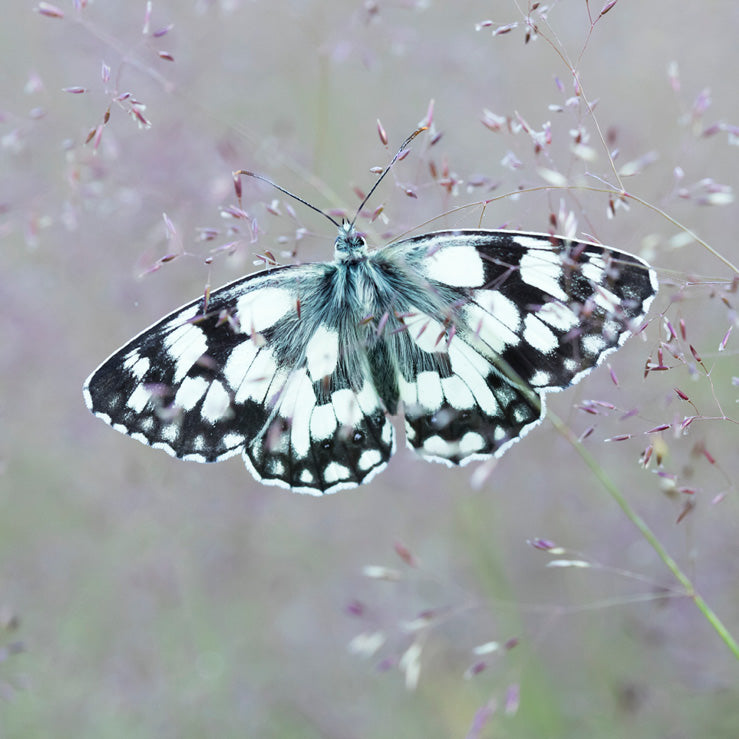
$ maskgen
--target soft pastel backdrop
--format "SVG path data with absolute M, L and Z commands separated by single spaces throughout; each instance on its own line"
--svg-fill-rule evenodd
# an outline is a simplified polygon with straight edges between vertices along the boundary
M 567 441 L 546 422 L 484 474 L 423 463 L 402 448 L 386 471 L 362 489 L 318 500 L 258 485 L 236 459 L 212 467 L 181 463 L 115 433 L 85 411 L 80 384 L 97 364 L 132 335 L 201 291 L 249 272 L 266 249 L 287 262 L 297 226 L 306 226 L 296 259 L 330 259 L 334 234 L 330 224 L 294 203 L 295 221 L 277 192 L 245 182 L 244 207 L 259 225 L 254 244 L 246 222 L 221 218 L 220 210 L 235 203 L 230 172 L 240 167 L 258 170 L 324 208 L 356 208 L 355 186 L 364 190 L 434 101 L 433 127 L 389 177 L 369 208 L 384 204 L 387 221 L 359 222 L 378 241 L 465 205 L 524 187 L 563 183 L 601 185 L 584 171 L 615 181 L 585 104 L 573 102 L 573 81 L 563 56 L 575 66 L 618 167 L 636 161 L 627 189 L 681 221 L 736 264 L 737 212 L 730 193 L 738 172 L 736 74 L 739 7 L 728 0 L 694 3 L 617 3 L 591 27 L 586 2 L 554 2 L 547 20 L 534 13 L 541 35 L 525 43 L 525 3 L 300 0 L 154 1 L 147 35 L 145 2 L 98 0 L 79 9 L 61 0 L 62 19 L 45 3 L 9 2 L 0 25 L 0 606 L 0 737 L 464 737 L 734 737 L 739 734 L 738 663 Z M 718 350 L 735 315 L 730 269 L 654 211 L 633 202 L 610 220 L 604 194 L 562 190 L 524 194 L 442 216 L 425 228 L 455 225 L 548 229 L 550 212 L 574 211 L 579 231 L 650 258 L 664 285 L 653 310 L 687 331 L 663 357 L 670 369 L 644 377 L 643 366 L 669 332 L 656 320 L 610 361 L 618 386 L 606 366 L 550 403 L 577 435 L 594 426 L 585 444 L 736 636 L 739 631 L 739 553 L 737 489 L 736 333 Z M 528 134 L 491 131 L 481 123 L 485 109 L 540 130 L 551 120 L 552 142 L 537 158 Z M 548 569 L 553 556 L 526 543 L 539 537 L 554 541 L 590 568 Z M 640 455 L 650 442 L 663 452 L 663 477 L 638 465 Z M 573 157 L 570 131 L 581 123 L 595 159 Z M 430 177 L 430 163 L 464 181 L 450 192 Z M 686 435 L 643 433 L 697 415 Z M 365 576 L 368 564 L 392 568 L 385 580 Z M 110 106 L 112 115 L 98 138 L 84 143 Z M 151 128 L 141 128 L 129 112 L 137 100 Z M 473 648 L 494 640 L 500 651 L 481 656 Z M 384 148 L 376 131 L 379 117 L 391 142 Z M 188 253 L 153 270 L 162 256 Z M 211 242 L 198 237 L 208 227 L 219 230 Z M 596 415 L 577 409 L 594 398 Z M 710 377 L 688 350 L 692 343 Z M 280 216 L 265 209 L 276 197 Z M 590 2 L 593 21 L 603 6 Z

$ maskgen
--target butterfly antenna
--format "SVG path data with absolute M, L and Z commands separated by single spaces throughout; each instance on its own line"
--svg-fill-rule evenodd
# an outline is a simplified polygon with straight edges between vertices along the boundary
M 237 178 L 242 175 L 251 177 L 264 182 L 290 197 L 322 215 L 333 223 L 337 228 L 341 228 L 340 224 L 331 216 L 324 211 L 265 177 L 256 173 L 241 169 L 233 173 L 234 179 L 237 184 L 237 191 L 240 201 L 240 188 Z
M 426 125 L 414 131 L 411 135 L 406 138 L 391 161 L 387 166 L 361 202 L 351 223 L 352 228 L 353 227 L 362 209 L 369 200 L 381 182 L 399 158 L 407 149 L 410 144 L 419 134 L 428 129 Z

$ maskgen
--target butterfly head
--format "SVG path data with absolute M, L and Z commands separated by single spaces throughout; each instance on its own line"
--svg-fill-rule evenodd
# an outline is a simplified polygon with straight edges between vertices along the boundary
M 340 227 L 335 243 L 335 258 L 341 261 L 358 259 L 367 255 L 367 245 L 364 237 L 356 231 L 353 223 L 348 221 L 343 221 Z

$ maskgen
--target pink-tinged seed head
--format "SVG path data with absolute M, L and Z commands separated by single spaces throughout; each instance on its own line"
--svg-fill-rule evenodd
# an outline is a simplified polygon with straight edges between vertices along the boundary
M 435 102 L 434 99 L 430 99 L 427 111 L 425 116 L 419 124 L 419 128 L 425 129 L 431 126 L 433 121 L 434 109 Z
M 606 3 L 603 7 L 600 12 L 600 16 L 604 15 L 608 12 L 615 6 L 618 1 L 619 0 L 610 0 L 610 1 Z
M 513 683 L 508 687 L 504 704 L 504 711 L 506 715 L 511 716 L 517 713 L 520 703 L 520 688 L 517 683 Z
M 731 333 L 734 326 L 730 326 L 726 332 L 719 346 L 718 351 L 724 351 L 728 342 Z
M 695 502 L 691 499 L 687 499 L 677 519 L 676 520 L 676 524 L 681 523 L 684 518 L 695 508 Z
M 408 566 L 415 567 L 417 566 L 417 562 L 415 558 L 408 548 L 401 543 L 397 541 L 394 545 L 395 552 Z
M 468 679 L 477 675 L 484 671 L 487 667 L 487 663 L 483 660 L 480 660 L 471 665 L 465 672 L 464 676 Z
M 535 538 L 537 539 L 528 540 L 529 544 L 536 549 L 547 551 L 553 550 L 557 547 L 556 543 L 551 540 L 540 538 Z
M 386 146 L 388 145 L 388 139 L 386 131 L 383 126 L 379 118 L 377 120 L 377 125 L 378 135 L 383 145 Z
M 619 382 L 615 372 L 611 366 L 610 364 L 608 365 L 610 377 L 614 385 L 618 387 L 619 386 Z
M 691 416 L 683 419 L 682 424 L 681 422 L 680 429 L 681 431 L 686 429 L 696 418 L 696 416 Z
M 145 11 L 145 15 L 144 22 L 142 30 L 142 35 L 148 35 L 149 31 L 152 9 L 152 0 L 147 0 Z
M 509 24 L 502 25 L 493 30 L 492 35 L 495 36 L 507 34 L 516 28 L 518 24 L 514 22 Z
M 362 616 L 365 610 L 364 606 L 360 601 L 355 599 L 349 602 L 345 607 L 345 612 L 352 616 Z
M 650 434 L 653 433 L 657 433 L 668 429 L 671 428 L 671 424 L 661 424 L 651 429 L 644 433 Z
M 39 14 L 49 17 L 58 18 L 64 18 L 64 12 L 56 6 L 46 2 L 39 2 L 34 10 Z

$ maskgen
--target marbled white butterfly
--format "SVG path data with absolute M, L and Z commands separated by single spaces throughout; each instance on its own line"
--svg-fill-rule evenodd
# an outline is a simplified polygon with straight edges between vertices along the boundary
M 84 398 L 92 413 L 130 437 L 186 460 L 216 462 L 240 453 L 256 480 L 316 495 L 363 484 L 384 468 L 395 449 L 394 428 L 387 416 L 403 414 L 408 442 L 423 458 L 455 465 L 499 455 L 542 420 L 545 394 L 576 383 L 639 327 L 658 289 L 654 271 L 639 257 L 601 245 L 542 234 L 474 229 L 430 232 L 371 251 L 352 221 L 339 226 L 333 262 L 281 266 L 249 275 L 188 304 L 148 328 L 107 359 L 84 383 Z

